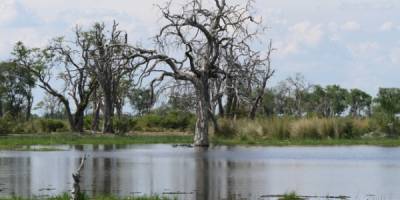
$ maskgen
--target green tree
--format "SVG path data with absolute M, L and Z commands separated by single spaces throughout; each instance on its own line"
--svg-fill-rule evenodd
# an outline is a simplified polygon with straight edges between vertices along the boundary
M 329 115 L 330 117 L 339 116 L 345 111 L 348 106 L 347 101 L 348 92 L 346 89 L 342 88 L 338 85 L 331 85 L 326 87 L 326 93 L 327 99 L 329 106 Z
M 0 88 L 0 117 L 4 111 L 8 113 L 15 118 L 24 118 L 27 120 L 29 120 L 31 116 L 32 104 L 33 101 L 32 90 L 35 85 L 36 80 L 32 74 L 27 70 L 13 62 L 4 62 L 0 64 L 0 81 L 1 79 Z
M 139 89 L 133 88 L 129 91 L 128 96 L 128 98 L 130 102 L 130 103 L 137 112 L 141 116 L 150 112 L 152 105 L 153 107 L 153 102 L 151 98 L 151 91 L 147 89 Z
M 398 124 L 398 119 L 396 118 L 396 114 L 400 113 L 400 88 L 380 88 L 377 96 L 375 100 L 377 104 L 374 110 L 374 114 L 375 116 L 379 116 L 377 121 L 383 121 L 384 124 L 380 124 L 383 126 L 389 128 L 389 132 L 390 136 L 394 136 L 397 132 L 396 128 Z
M 351 89 L 348 95 L 348 103 L 350 107 L 350 112 L 349 114 L 354 117 L 359 117 L 363 115 L 361 114 L 370 115 L 370 109 L 372 101 L 372 97 L 370 95 L 363 91 L 359 89 Z
M 398 113 L 400 113 L 400 88 L 380 88 L 376 99 L 375 100 L 384 111 L 385 112 L 389 114 L 394 115 Z

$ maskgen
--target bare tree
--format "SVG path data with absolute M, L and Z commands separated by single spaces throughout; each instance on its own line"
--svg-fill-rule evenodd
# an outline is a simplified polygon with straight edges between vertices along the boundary
M 132 56 L 142 57 L 147 63 L 146 69 L 147 72 L 159 73 L 160 77 L 152 81 L 152 85 L 169 77 L 173 79 L 187 81 L 191 83 L 196 92 L 197 106 L 196 105 L 197 120 L 195 129 L 194 144 L 197 146 L 209 146 L 208 134 L 209 121 L 212 116 L 211 105 L 212 101 L 210 84 L 214 80 L 226 75 L 226 69 L 220 64 L 224 58 L 221 53 L 223 48 L 229 46 L 235 46 L 235 50 L 251 47 L 251 42 L 258 33 L 259 22 L 256 22 L 250 13 L 252 1 L 249 1 L 243 6 L 239 4 L 233 5 L 228 5 L 225 0 L 214 0 L 210 5 L 206 5 L 198 0 L 190 0 L 176 14 L 172 10 L 171 3 L 160 7 L 165 24 L 161 29 L 156 38 L 157 43 L 159 47 L 159 51 L 147 51 L 137 49 L 137 54 Z
M 118 24 L 114 21 L 111 30 L 107 30 L 104 23 L 96 23 L 89 31 L 83 31 L 77 27 L 76 34 L 79 42 L 88 45 L 89 59 L 88 70 L 90 74 L 96 78 L 101 89 L 103 97 L 104 108 L 103 110 L 104 120 L 103 133 L 114 133 L 112 121 L 114 114 L 115 107 L 117 107 L 120 114 L 122 111 L 122 103 L 123 99 L 118 99 L 121 87 L 122 81 L 123 80 L 130 77 L 130 74 L 134 71 L 134 67 L 129 67 L 130 60 L 127 55 L 130 50 L 128 43 L 127 33 L 124 32 L 118 29 Z
M 268 48 L 267 57 L 264 59 L 260 59 L 260 58 L 256 53 L 256 59 L 253 59 L 253 63 L 250 65 L 252 69 L 252 73 L 250 73 L 253 80 L 253 86 L 251 87 L 255 87 L 255 91 L 254 92 L 255 94 L 253 98 L 251 98 L 251 105 L 249 114 L 249 118 L 254 120 L 255 119 L 257 110 L 261 103 L 262 103 L 266 88 L 268 80 L 272 77 L 275 71 L 271 69 L 271 54 L 273 50 L 272 47 L 272 41 L 270 41 Z
M 44 50 L 27 48 L 20 42 L 16 44 L 14 51 L 15 60 L 18 64 L 31 72 L 38 80 L 38 86 L 43 89 L 49 94 L 57 98 L 64 105 L 71 129 L 76 132 L 83 132 L 83 122 L 84 112 L 89 102 L 89 99 L 93 91 L 97 86 L 96 81 L 90 78 L 85 71 L 86 70 L 87 60 L 84 53 L 86 46 L 73 42 L 73 46 L 65 45 L 63 38 L 58 38 L 48 47 Z M 58 80 L 63 80 L 65 88 L 62 91 L 58 90 L 52 85 L 51 81 L 54 81 L 54 69 L 60 65 L 64 68 L 56 78 Z M 73 107 L 71 107 L 71 98 L 74 103 Z M 74 113 L 71 109 L 75 109 Z

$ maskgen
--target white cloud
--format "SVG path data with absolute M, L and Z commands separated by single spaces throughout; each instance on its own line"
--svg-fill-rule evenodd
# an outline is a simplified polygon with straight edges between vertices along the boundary
M 356 31 L 360 30 L 361 26 L 358 22 L 354 21 L 347 21 L 349 22 L 345 22 L 342 26 L 342 28 L 341 26 L 342 30 L 347 31 Z
M 393 30 L 394 26 L 393 22 L 387 21 L 388 22 L 384 22 L 379 29 L 381 31 L 389 31 Z
M 0 3 L 0 22 L 2 23 L 10 21 L 14 19 L 17 15 L 17 11 L 16 2 L 13 0 L 1 0 Z
M 298 52 L 301 46 L 314 46 L 318 45 L 321 41 L 324 35 L 324 31 L 322 29 L 322 25 L 318 24 L 313 24 L 307 21 L 301 22 L 295 24 L 288 29 L 288 33 L 285 40 L 277 43 L 278 55 L 284 56 Z
M 377 42 L 366 41 L 368 42 L 364 42 L 356 44 L 352 44 L 348 45 L 348 47 L 353 55 L 358 57 L 361 56 L 368 56 L 368 55 L 376 53 L 377 49 L 378 50 L 380 46 Z
M 392 63 L 396 65 L 400 64 L 400 49 L 399 47 L 395 47 L 397 48 L 392 49 L 389 55 L 389 57 Z
M 323 32 L 321 28 L 321 25 L 317 24 L 318 25 L 313 25 L 309 22 L 300 22 L 289 28 L 289 30 L 293 35 L 294 38 L 299 41 L 301 40 L 308 44 L 312 45 L 316 45 L 320 42 L 323 35 Z

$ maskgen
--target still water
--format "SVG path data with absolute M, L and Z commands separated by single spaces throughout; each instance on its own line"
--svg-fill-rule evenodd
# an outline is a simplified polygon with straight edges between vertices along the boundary
M 70 190 L 72 183 L 71 175 L 78 166 L 80 157 L 85 154 L 89 155 L 82 173 L 83 178 L 81 186 L 89 195 L 110 194 L 124 196 L 159 194 L 172 196 L 181 199 L 274 199 L 266 196 L 296 191 L 298 194 L 310 196 L 348 196 L 352 199 L 375 199 L 396 200 L 400 199 L 400 148 L 389 148 L 360 146 L 354 147 L 226 147 L 222 146 L 210 148 L 206 150 L 168 145 L 143 145 L 119 146 L 86 145 L 82 146 L 57 146 L 65 151 L 40 152 L 4 151 L 0 151 L 0 196 L 16 195 L 21 196 L 42 196 L 59 194 Z

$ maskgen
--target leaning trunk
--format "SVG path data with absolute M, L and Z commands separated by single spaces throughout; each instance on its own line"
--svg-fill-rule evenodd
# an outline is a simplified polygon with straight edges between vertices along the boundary
M 251 108 L 251 110 L 249 114 L 249 118 L 252 120 L 254 120 L 256 116 L 257 111 L 260 103 L 261 103 L 262 99 L 262 97 L 260 94 L 255 101 Z
M 203 79 L 201 85 L 198 85 L 197 92 L 197 107 L 196 111 L 197 115 L 197 119 L 195 128 L 194 145 L 197 146 L 205 146 L 203 147 L 209 146 L 208 133 L 210 114 L 210 104 L 211 106 L 209 90 L 208 79 L 204 78 Z

